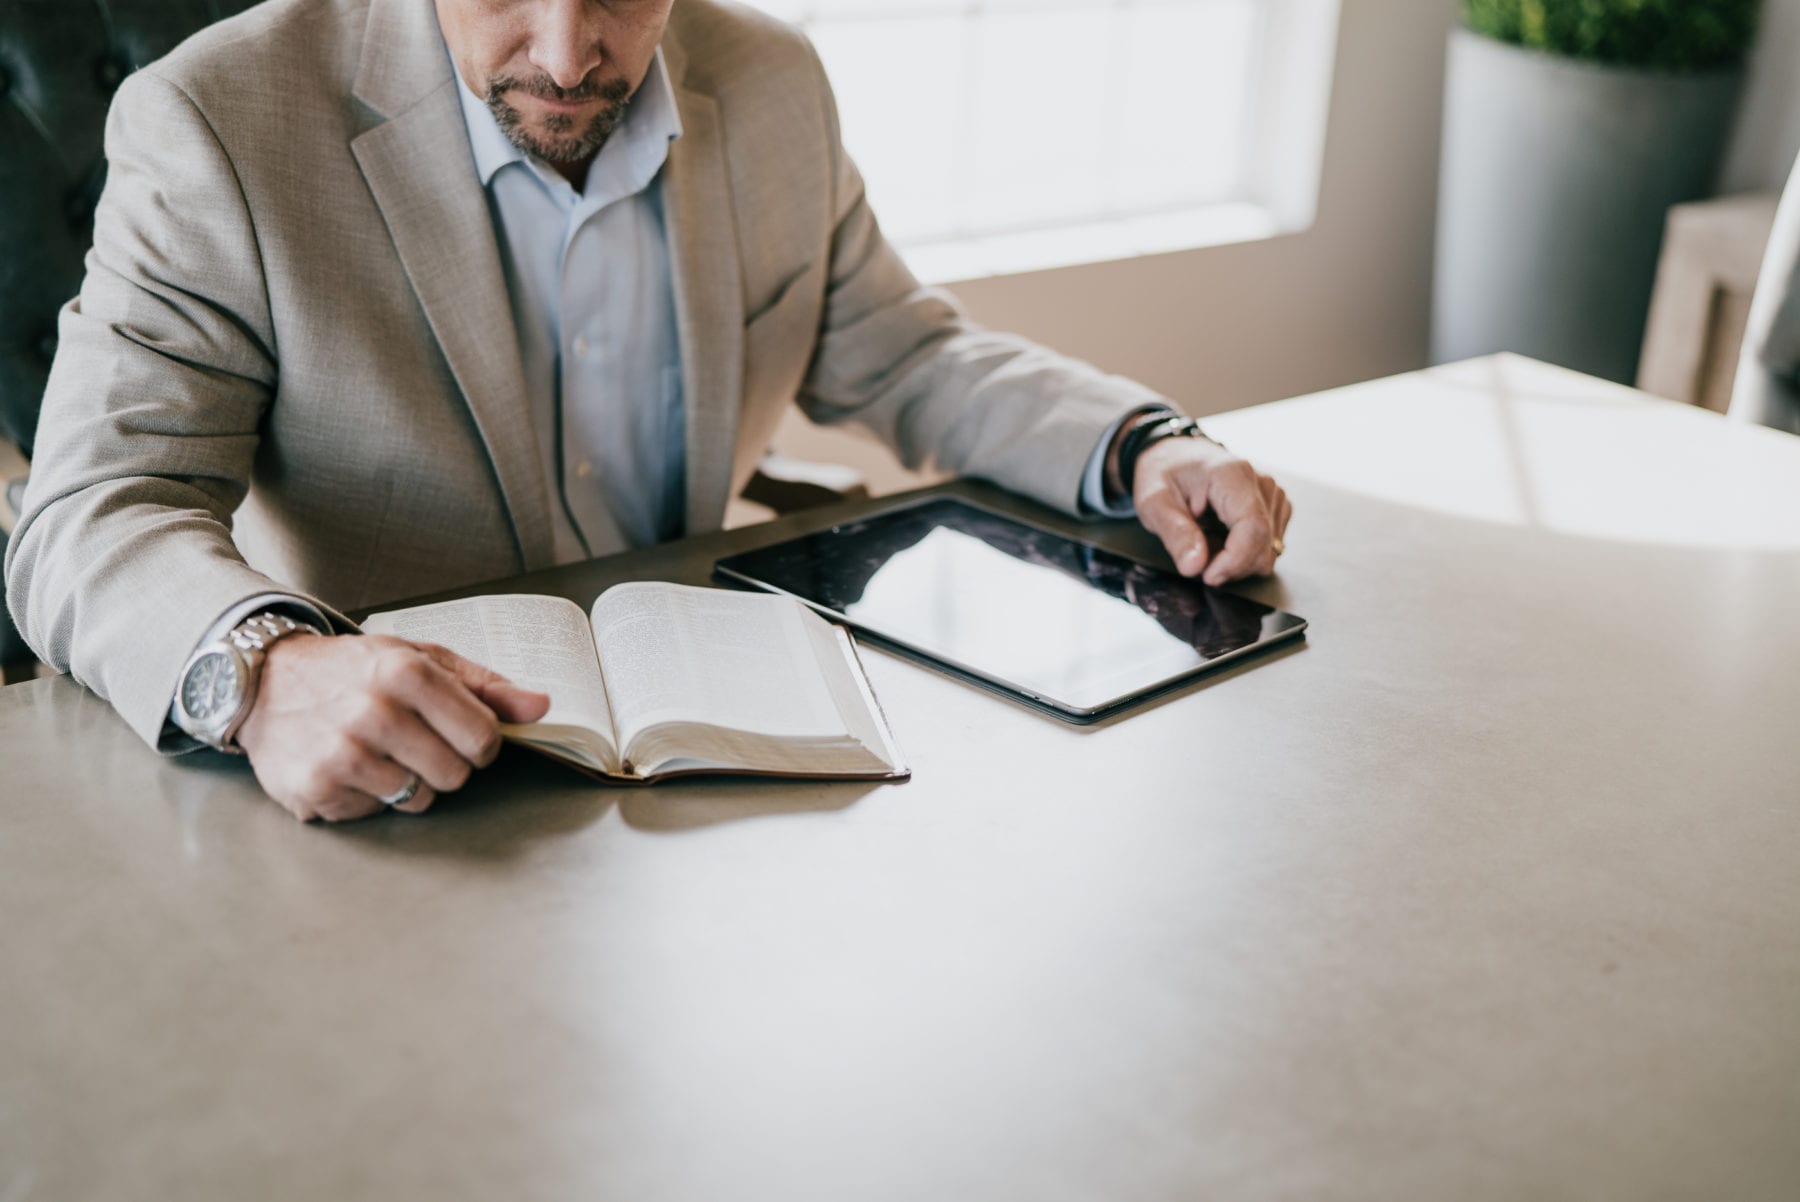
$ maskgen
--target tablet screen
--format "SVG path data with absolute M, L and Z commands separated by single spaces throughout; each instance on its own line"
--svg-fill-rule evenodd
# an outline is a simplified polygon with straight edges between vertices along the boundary
M 795 540 L 720 561 L 720 574 L 798 597 L 881 639 L 1070 716 L 1085 717 L 1179 681 L 1305 627 L 1292 615 L 953 499 L 936 499 L 889 511 Z

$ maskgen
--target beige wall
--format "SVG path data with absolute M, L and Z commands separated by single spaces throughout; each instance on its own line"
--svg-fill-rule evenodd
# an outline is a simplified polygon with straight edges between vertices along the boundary
M 1444 49 L 1453 6 L 1445 0 L 1344 0 L 1317 221 L 1309 231 L 1274 239 L 964 284 L 954 289 L 985 323 L 1018 330 L 1110 369 L 1130 374 L 1202 413 L 1422 366 L 1426 345 Z
M 963 283 L 952 288 L 978 319 L 1142 380 L 1201 414 L 1424 366 L 1425 359 L 1445 36 L 1454 17 L 1452 0 L 1344 0 L 1317 222 L 1303 233 L 1263 241 Z M 906 481 L 884 466 L 885 455 L 796 421 L 782 434 L 782 449 L 805 457 L 857 463 L 883 491 Z
M 1421 367 L 1426 362 L 1445 38 L 1455 19 L 1455 0 L 1343 0 L 1318 217 L 1306 232 L 1263 241 L 963 283 L 953 288 L 978 318 L 1141 380 L 1200 415 Z M 1800 147 L 1800 0 L 1765 0 L 1764 25 L 1722 177 L 1723 191 L 1778 188 Z M 781 447 L 790 454 L 857 465 L 881 492 L 913 482 L 880 448 L 839 431 L 816 431 L 797 418 L 783 431 Z

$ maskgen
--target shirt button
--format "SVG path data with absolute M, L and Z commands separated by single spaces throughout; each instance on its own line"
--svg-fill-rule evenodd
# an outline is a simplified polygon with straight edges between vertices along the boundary
M 592 473 L 592 464 L 590 460 L 584 459 L 576 465 L 576 475 L 581 478 L 586 478 Z
M 585 337 L 579 336 L 574 340 L 572 348 L 576 357 L 585 357 L 589 349 L 589 345 Z

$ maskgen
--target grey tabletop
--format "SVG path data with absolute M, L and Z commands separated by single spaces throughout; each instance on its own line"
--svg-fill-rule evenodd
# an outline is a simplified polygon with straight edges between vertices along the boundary
M 341 828 L 299 825 L 259 795 L 244 764 L 209 755 L 159 760 L 98 699 L 60 678 L 0 692 L 0 1202 L 127 1199 L 1417 1199 L 1800 1198 L 1800 442 L 1514 358 L 1493 358 L 1240 412 L 1211 423 L 1224 440 L 1281 474 L 1297 505 L 1280 576 L 1246 588 L 1311 620 L 1306 645 L 1091 728 L 1069 726 L 879 651 L 864 659 L 916 776 L 903 786 L 705 780 L 614 790 L 516 752 L 422 819 L 388 816 Z M 703 580 L 718 554 L 843 517 L 836 509 L 506 583 L 586 600 L 623 578 Z M 1139 531 L 1089 527 L 1127 553 L 1156 558 Z

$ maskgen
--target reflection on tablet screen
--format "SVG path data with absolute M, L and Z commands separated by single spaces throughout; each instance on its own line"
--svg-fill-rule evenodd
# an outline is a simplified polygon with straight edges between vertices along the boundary
M 1107 705 L 1300 625 L 1291 615 L 952 500 L 937 500 L 727 560 L 720 567 L 840 613 L 858 627 L 1056 704 L 1082 710 Z

